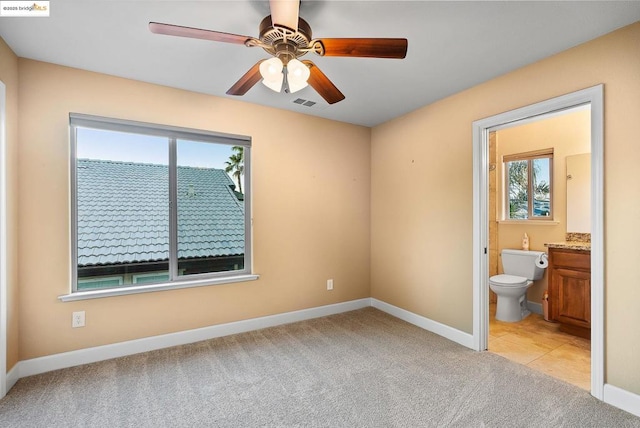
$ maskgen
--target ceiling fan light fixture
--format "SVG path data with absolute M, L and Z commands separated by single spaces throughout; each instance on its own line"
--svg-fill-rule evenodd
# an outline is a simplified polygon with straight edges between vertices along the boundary
M 261 80 L 265 86 L 276 92 L 294 93 L 310 85 L 327 103 L 332 104 L 344 100 L 345 96 L 339 90 L 319 68 L 309 60 L 298 61 L 297 58 L 312 53 L 322 56 L 401 59 L 407 56 L 408 41 L 404 38 L 331 38 L 313 39 L 310 25 L 299 16 L 301 0 L 269 0 L 270 15 L 263 18 L 259 26 L 259 38 L 211 30 L 154 22 L 149 22 L 149 28 L 152 33 L 243 45 L 247 47 L 260 47 L 273 58 L 258 60 L 226 93 L 227 95 L 242 96 Z
M 276 92 L 280 92 L 283 83 L 284 77 L 282 70 L 283 70 L 283 65 L 282 61 L 278 58 L 274 57 L 264 61 L 260 65 L 260 73 L 263 79 L 262 82 L 264 85 Z
M 308 67 L 300 61 L 296 59 L 293 59 L 288 62 L 287 67 L 287 80 L 289 88 L 289 92 L 292 93 L 296 92 L 308 86 L 307 82 L 310 76 L 310 71 Z

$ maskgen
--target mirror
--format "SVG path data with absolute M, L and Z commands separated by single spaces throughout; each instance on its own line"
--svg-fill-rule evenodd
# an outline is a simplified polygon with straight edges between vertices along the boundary
M 567 233 L 591 233 L 591 203 L 590 199 L 591 193 L 591 154 L 589 153 L 566 156 L 566 180 L 567 228 Z

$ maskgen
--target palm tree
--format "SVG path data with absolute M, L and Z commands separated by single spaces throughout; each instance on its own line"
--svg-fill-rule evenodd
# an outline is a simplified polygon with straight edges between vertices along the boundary
M 509 202 L 510 218 L 527 218 L 528 188 L 528 162 L 525 160 L 521 161 L 515 161 L 509 162 L 508 172 L 509 178 Z
M 538 162 L 534 161 L 521 160 L 509 162 L 508 170 L 509 182 L 509 202 L 510 218 L 528 218 L 528 200 L 530 196 L 533 200 L 534 211 L 539 201 L 548 201 L 550 193 L 550 186 L 549 182 L 539 179 L 541 172 L 541 168 Z M 530 194 L 529 185 L 529 175 L 528 170 L 531 166 L 531 174 L 532 184 L 531 188 L 532 194 Z M 542 211 L 542 215 L 549 215 L 548 211 Z
M 241 178 L 244 172 L 244 151 L 242 146 L 233 146 L 231 151 L 235 152 L 229 157 L 229 161 L 225 162 L 226 166 L 225 171 L 227 174 L 232 173 L 231 176 L 237 180 L 239 192 L 242 193 L 242 185 Z

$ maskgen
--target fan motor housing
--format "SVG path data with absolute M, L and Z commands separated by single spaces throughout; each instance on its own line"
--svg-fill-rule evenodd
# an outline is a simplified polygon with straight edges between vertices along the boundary
M 274 26 L 270 14 L 261 21 L 259 28 L 259 37 L 262 42 L 268 46 L 263 46 L 264 50 L 271 54 L 287 61 L 291 59 L 307 54 L 307 50 L 300 50 L 308 47 L 312 37 L 311 26 L 303 19 L 299 17 L 298 24 L 298 29 L 294 30 L 283 26 Z

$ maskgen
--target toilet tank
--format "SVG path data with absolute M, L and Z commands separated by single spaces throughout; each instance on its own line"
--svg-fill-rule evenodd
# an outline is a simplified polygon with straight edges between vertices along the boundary
M 538 257 L 546 253 L 539 251 L 530 251 L 511 249 L 503 249 L 501 252 L 503 269 L 505 274 L 514 275 L 524 277 L 530 280 L 537 280 L 542 278 L 545 269 L 538 266 L 536 263 Z

